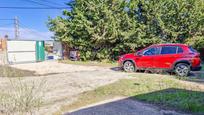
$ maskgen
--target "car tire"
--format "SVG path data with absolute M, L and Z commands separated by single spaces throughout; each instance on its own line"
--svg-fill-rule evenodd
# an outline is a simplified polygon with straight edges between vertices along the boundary
M 177 75 L 181 77 L 187 77 L 189 75 L 190 71 L 190 65 L 185 63 L 180 63 L 176 65 L 174 70 L 176 74 Z
M 125 61 L 123 65 L 123 70 L 126 72 L 135 72 L 135 66 L 133 62 L 131 61 Z

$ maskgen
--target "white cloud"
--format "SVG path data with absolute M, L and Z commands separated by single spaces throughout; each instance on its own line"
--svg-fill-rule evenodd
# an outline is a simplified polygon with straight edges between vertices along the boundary
M 28 40 L 52 40 L 53 33 L 51 32 L 41 32 L 37 30 L 33 29 L 24 28 L 20 28 L 19 31 L 20 31 L 19 35 L 19 39 Z M 5 28 L 1 27 L 3 28 L 0 28 L 0 37 L 5 37 L 3 36 L 8 35 L 9 37 L 9 39 L 14 39 L 15 37 L 15 32 L 14 28 L 9 27 L 7 28 L 3 27 Z

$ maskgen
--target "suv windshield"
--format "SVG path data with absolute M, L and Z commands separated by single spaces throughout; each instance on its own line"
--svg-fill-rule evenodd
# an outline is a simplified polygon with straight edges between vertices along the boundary
M 196 53 L 197 53 L 197 52 L 194 48 L 190 46 L 189 48 L 191 52 Z

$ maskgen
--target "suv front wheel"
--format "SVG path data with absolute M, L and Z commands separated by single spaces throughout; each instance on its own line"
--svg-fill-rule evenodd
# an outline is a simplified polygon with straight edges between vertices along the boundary
M 125 72 L 135 72 L 135 67 L 133 62 L 129 61 L 125 61 L 123 65 L 123 68 Z
M 189 75 L 190 71 L 190 65 L 189 65 L 185 63 L 180 63 L 176 65 L 175 68 L 175 73 L 179 76 L 183 77 L 187 77 Z

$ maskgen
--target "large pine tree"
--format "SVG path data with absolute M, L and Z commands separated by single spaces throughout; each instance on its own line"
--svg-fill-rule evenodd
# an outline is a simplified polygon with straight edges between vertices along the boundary
M 81 54 L 81 58 L 84 60 L 93 60 L 114 59 L 118 56 L 124 53 L 132 52 L 139 48 L 145 47 L 151 44 L 163 42 L 176 42 L 183 43 L 189 39 L 195 38 L 195 36 L 199 36 L 203 36 L 204 20 L 204 0 L 74 0 L 74 1 L 67 3 L 72 9 L 63 11 L 63 16 L 53 19 L 49 19 L 49 23 L 48 25 L 51 31 L 55 33 L 55 38 L 61 41 L 71 48 L 76 48 L 80 50 Z M 199 40 L 203 38 L 199 38 Z

